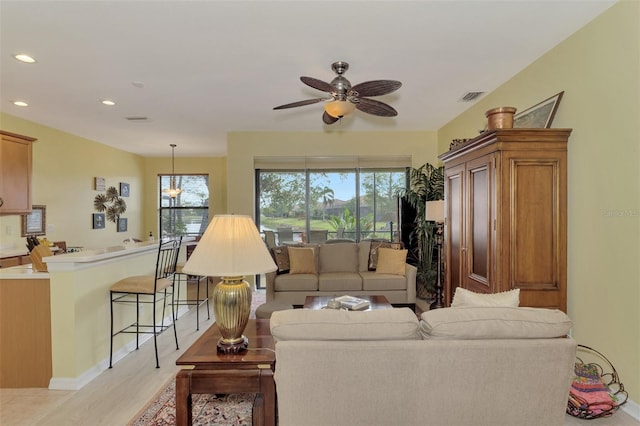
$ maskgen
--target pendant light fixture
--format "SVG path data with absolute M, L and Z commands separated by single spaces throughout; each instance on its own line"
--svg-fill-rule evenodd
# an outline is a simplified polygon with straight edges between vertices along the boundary
M 163 192 L 168 194 L 171 198 L 175 198 L 183 191 L 176 187 L 175 176 L 175 160 L 174 155 L 176 144 L 170 144 L 172 151 L 172 172 L 170 180 L 170 189 L 164 189 Z

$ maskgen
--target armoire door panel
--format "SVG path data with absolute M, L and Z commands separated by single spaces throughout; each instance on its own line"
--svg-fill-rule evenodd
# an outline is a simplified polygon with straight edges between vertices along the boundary
M 466 266 L 464 279 L 466 288 L 476 292 L 489 293 L 494 291 L 492 284 L 491 260 L 492 250 L 492 229 L 491 224 L 492 220 L 492 198 L 491 194 L 493 190 L 493 154 L 470 161 L 467 165 L 466 175 L 468 192 L 467 225 L 466 231 L 467 237 L 465 248 Z
M 511 224 L 510 255 L 512 273 L 510 287 L 514 288 L 557 289 L 559 281 L 558 272 L 558 256 L 559 252 L 558 235 L 558 174 L 559 162 L 551 160 L 539 160 L 511 159 L 510 164 L 511 183 L 510 188 L 510 220 Z
M 445 231 L 445 247 L 447 262 L 445 268 L 446 282 L 450 283 L 445 294 L 445 304 L 450 304 L 455 288 L 460 285 L 462 262 L 461 252 L 462 248 L 462 239 L 463 219 L 462 215 L 463 207 L 463 184 L 464 168 L 453 168 L 446 173 L 445 180 L 445 197 L 447 205 L 446 209 L 447 213 Z

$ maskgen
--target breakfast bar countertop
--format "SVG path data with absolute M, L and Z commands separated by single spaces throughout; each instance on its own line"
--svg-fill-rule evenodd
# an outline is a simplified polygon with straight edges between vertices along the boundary
M 87 264 L 106 262 L 112 261 L 121 257 L 142 255 L 158 249 L 159 240 L 147 241 L 135 243 L 126 243 L 122 245 L 109 247 L 98 249 L 90 249 L 54 256 L 44 257 L 43 260 L 47 265 L 48 271 L 67 271 L 88 266 Z M 183 245 L 188 242 L 195 239 L 192 237 L 186 237 L 181 240 Z

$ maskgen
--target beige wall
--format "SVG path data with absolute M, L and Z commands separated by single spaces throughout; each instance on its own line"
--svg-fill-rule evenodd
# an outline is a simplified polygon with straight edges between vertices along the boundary
M 427 162 L 437 164 L 437 141 L 435 132 L 424 131 L 422 132 L 303 132 L 233 132 L 228 135 L 227 151 L 228 157 L 228 208 L 230 213 L 254 215 L 254 157 L 273 157 L 372 156 L 411 156 L 413 167 L 417 167 Z
M 140 237 L 144 235 L 142 198 L 144 165 L 143 158 L 93 141 L 3 113 L 0 117 L 0 126 L 3 130 L 37 138 L 33 146 L 33 204 L 46 206 L 47 238 L 52 241 L 65 240 L 68 246 L 82 246 L 88 248 L 100 248 L 119 244 L 127 237 Z M 106 185 L 119 187 L 120 182 L 130 183 L 131 196 L 125 199 L 127 203 L 127 210 L 123 217 L 128 217 L 128 232 L 123 233 L 116 232 L 116 225 L 109 221 L 104 229 L 92 230 L 93 199 L 99 192 L 94 190 L 93 178 L 97 176 L 106 178 Z M 21 221 L 19 215 L 1 216 L 0 217 L 0 236 L 2 246 L 23 247 L 25 243 L 21 233 Z
M 439 130 L 440 151 L 446 151 L 452 138 L 472 137 L 485 125 L 484 111 L 499 106 L 514 106 L 522 110 L 560 91 L 565 91 L 552 127 L 574 129 L 569 142 L 568 253 L 568 313 L 574 321 L 573 335 L 579 343 L 596 348 L 609 357 L 616 367 L 631 398 L 640 402 L 640 119 L 640 3 L 636 1 L 622 1 L 566 40 L 463 114 Z
M 0 117 L 0 129 L 39 139 L 33 146 L 33 204 L 46 205 L 47 237 L 50 241 L 65 240 L 68 246 L 81 246 L 87 248 L 101 248 L 121 244 L 124 239 L 131 237 L 145 240 L 151 230 L 157 237 L 158 222 L 157 185 L 157 175 L 171 173 L 170 148 L 166 146 L 166 158 L 146 158 L 116 149 L 100 143 L 6 114 L 2 113 Z M 126 198 L 127 210 L 123 216 L 128 218 L 128 233 L 118 233 L 114 223 L 108 222 L 105 229 L 97 230 L 92 229 L 93 198 L 100 192 L 94 190 L 93 179 L 97 176 L 106 178 L 106 185 L 119 187 L 120 182 L 130 183 L 131 196 Z M 177 157 L 175 161 L 176 173 L 207 173 L 210 178 L 210 215 L 226 212 L 226 157 L 181 158 Z M 21 231 L 20 215 L 0 215 L 0 249 L 11 247 L 23 248 L 25 244 Z

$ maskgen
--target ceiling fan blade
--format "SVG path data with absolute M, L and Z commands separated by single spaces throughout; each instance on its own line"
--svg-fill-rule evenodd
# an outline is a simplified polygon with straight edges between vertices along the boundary
M 334 90 L 332 86 L 328 83 L 314 78 L 310 77 L 301 76 L 300 79 L 301 81 L 309 86 L 318 90 L 330 93 Z
M 376 100 L 365 98 L 360 98 L 358 103 L 356 103 L 356 108 L 366 113 L 379 116 L 390 117 L 397 116 L 397 111 L 392 107 L 385 103 Z
M 340 119 L 330 115 L 325 111 L 322 118 L 324 123 L 329 125 L 334 123 Z
M 351 88 L 351 92 L 352 91 L 358 92 L 359 96 L 378 96 L 387 94 L 393 92 L 401 87 L 402 83 L 398 81 L 392 80 L 376 80 L 374 81 L 369 81 L 357 84 Z
M 327 100 L 328 99 L 322 98 L 313 98 L 315 99 L 310 99 L 291 103 L 278 106 L 273 108 L 275 110 L 285 109 L 290 108 L 308 105 L 316 103 Z

